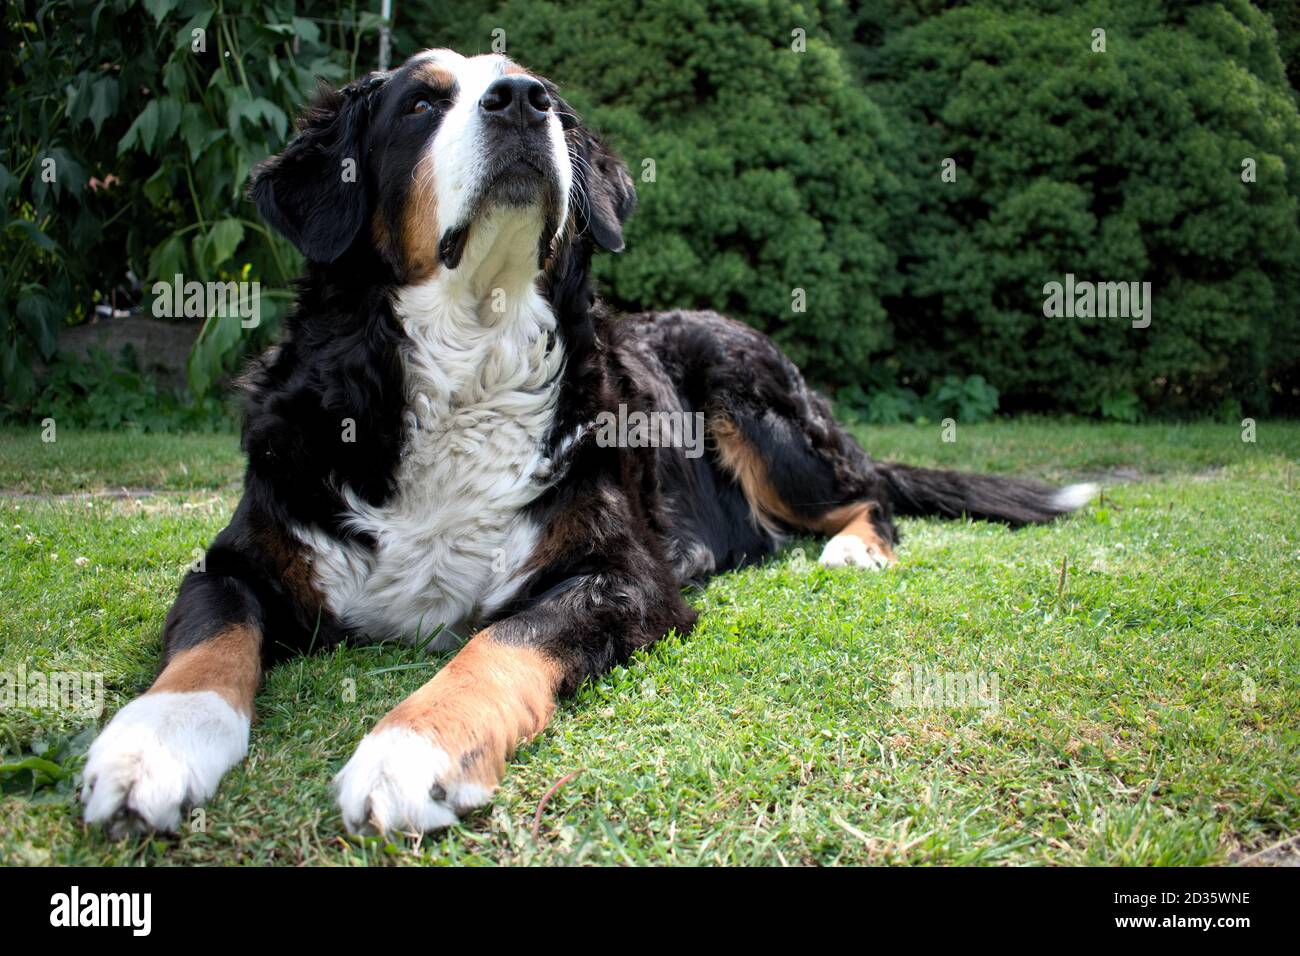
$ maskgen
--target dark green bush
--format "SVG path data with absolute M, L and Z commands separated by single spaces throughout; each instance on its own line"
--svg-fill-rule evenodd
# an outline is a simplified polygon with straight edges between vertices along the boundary
M 999 407 L 998 392 L 979 375 L 964 377 L 949 375 L 931 382 L 928 392 L 923 396 L 913 389 L 896 385 L 883 376 L 839 389 L 835 394 L 837 408 L 848 411 L 864 421 L 875 424 L 889 424 L 936 421 L 949 418 L 966 423 L 976 423 L 991 420 Z
M 985 0 L 916 20 L 855 61 L 869 65 L 873 92 L 910 131 L 904 150 L 891 156 L 906 179 L 910 209 L 892 234 L 901 244 L 905 294 L 891 299 L 901 380 L 928 382 L 945 375 L 981 374 L 1000 392 L 1005 410 L 1068 410 L 1128 419 L 1141 406 L 1159 411 L 1213 410 L 1239 401 L 1255 411 L 1268 408 L 1268 383 L 1282 379 L 1300 356 L 1300 234 L 1296 223 L 1300 190 L 1300 122 L 1268 18 L 1243 0 L 1220 3 L 1160 3 L 1147 0 L 1008 2 Z M 1094 281 L 1151 280 L 1154 302 L 1151 328 L 1134 330 L 1123 318 L 1049 319 L 1043 315 L 1044 285 L 1068 273 Z M 940 182 L 943 159 L 956 160 L 957 182 Z M 1106 30 L 1106 53 L 1092 52 L 1092 30 Z M 1257 182 L 1242 182 L 1242 160 L 1257 163 Z M 899 3 L 892 14 L 900 18 L 915 5 Z
M 1300 0 L 1256 0 L 1255 5 L 1270 16 L 1278 35 L 1278 44 L 1280 56 L 1286 68 L 1293 90 L 1300 86 Z
M 508 54 L 557 80 L 573 103 L 627 159 L 641 197 L 625 255 L 598 260 L 607 295 L 622 308 L 719 308 L 772 333 L 816 381 L 874 420 L 986 416 L 998 411 L 1069 411 L 1128 421 L 1143 415 L 1300 409 L 1300 118 L 1283 63 L 1300 70 L 1300 17 L 1295 0 L 1197 2 L 1145 0 L 879 0 L 872 2 L 761 0 L 594 0 L 580 4 L 523 0 L 403 0 L 396 7 L 394 63 L 425 45 L 480 52 L 503 39 Z M 318 75 L 336 83 L 375 67 L 378 4 L 168 0 L 17 0 L 6 5 L 0 77 L 0 397 L 13 414 L 89 393 L 54 359 L 50 383 L 37 383 L 31 369 L 54 354 L 60 327 L 85 320 L 98 300 L 145 298 L 157 278 L 261 280 L 263 327 L 250 332 L 211 316 L 190 357 L 190 386 L 199 397 L 249 349 L 267 341 L 300 260 L 289 245 L 268 232 L 241 194 L 251 165 L 281 145 Z M 1134 330 L 1125 319 L 1045 319 L 1042 287 L 1068 273 L 1093 281 L 1152 281 L 1152 327 Z M 940 182 L 942 159 L 956 161 L 957 182 Z M 1242 159 L 1256 161 L 1257 182 L 1241 182 Z M 1091 51 L 1095 27 L 1107 30 L 1107 52 Z M 191 48 L 195 28 L 206 30 L 206 50 Z M 39 174 L 51 159 L 58 176 L 48 183 Z

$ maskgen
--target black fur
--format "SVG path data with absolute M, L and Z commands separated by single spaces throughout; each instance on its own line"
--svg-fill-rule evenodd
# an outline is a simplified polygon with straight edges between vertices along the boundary
M 204 573 L 188 575 L 166 625 L 167 655 L 199 642 L 235 622 L 261 629 L 265 659 L 348 638 L 311 585 L 292 529 L 306 526 L 339 539 L 355 537 L 342 522 L 344 486 L 375 506 L 389 500 L 404 439 L 403 331 L 392 310 L 392 295 L 406 279 L 406 262 L 378 221 L 396 222 L 409 184 L 412 161 L 431 129 L 404 120 L 399 106 L 410 94 L 392 77 L 379 74 L 337 93 L 324 91 L 307 112 L 297 139 L 259 169 L 251 194 L 263 216 L 301 249 L 309 261 L 281 342 L 247 373 L 243 446 L 248 458 L 244 496 L 228 528 L 212 543 Z M 594 251 L 623 249 L 622 225 L 636 203 L 628 171 L 549 88 L 562 115 L 576 175 L 570 231 L 558 237 L 540 283 L 554 313 L 566 363 L 551 435 L 553 449 L 604 410 L 676 410 L 730 422 L 762 460 L 772 486 L 793 515 L 791 530 L 807 529 L 835 507 L 868 502 L 881 539 L 896 542 L 893 514 L 982 517 L 1023 524 L 1053 518 L 1052 490 L 1032 483 L 875 463 L 834 420 L 826 401 L 807 387 L 796 368 L 765 335 L 714 313 L 686 311 L 615 318 L 599 302 L 589 274 Z M 544 535 L 533 565 L 509 605 L 487 621 L 497 639 L 536 646 L 563 666 L 562 690 L 568 692 L 671 631 L 688 632 L 696 616 L 682 598 L 682 587 L 771 554 L 775 543 L 715 448 L 693 460 L 678 449 L 601 447 L 589 430 L 556 464 L 560 476 L 529 508 Z M 466 237 L 450 229 L 437 249 L 444 268 L 456 265 Z M 358 160 L 358 181 L 347 184 L 339 174 L 346 159 Z M 339 440 L 348 421 L 355 425 L 355 443 Z

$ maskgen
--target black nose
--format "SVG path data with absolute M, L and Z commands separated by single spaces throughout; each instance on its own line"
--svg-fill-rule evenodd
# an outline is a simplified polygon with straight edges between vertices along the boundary
M 542 83 L 533 77 L 517 74 L 500 77 L 491 84 L 480 100 L 479 107 L 487 119 L 521 128 L 540 125 L 545 121 L 552 102 Z

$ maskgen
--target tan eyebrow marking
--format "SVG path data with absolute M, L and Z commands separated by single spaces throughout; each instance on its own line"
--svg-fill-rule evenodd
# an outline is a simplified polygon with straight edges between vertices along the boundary
M 418 65 L 412 72 L 413 76 L 439 89 L 453 89 L 456 85 L 456 79 L 454 73 L 437 61 L 430 61 Z

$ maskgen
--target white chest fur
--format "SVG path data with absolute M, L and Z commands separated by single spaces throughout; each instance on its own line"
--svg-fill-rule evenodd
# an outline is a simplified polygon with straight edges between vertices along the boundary
M 314 530 L 301 532 L 311 551 L 315 579 L 333 615 L 371 639 L 422 640 L 440 624 L 447 628 L 445 646 L 463 635 L 464 624 L 506 602 L 522 582 L 520 572 L 537 543 L 539 531 L 523 510 L 543 492 L 549 466 L 543 445 L 555 412 L 563 355 L 553 336 L 555 320 L 545 299 L 529 284 L 517 297 L 458 298 L 437 282 L 404 290 L 394 307 L 411 343 L 403 358 L 407 400 L 407 443 L 397 470 L 396 493 L 383 507 L 370 506 L 345 489 L 349 527 L 366 532 L 377 542 L 374 550 L 340 543 Z

